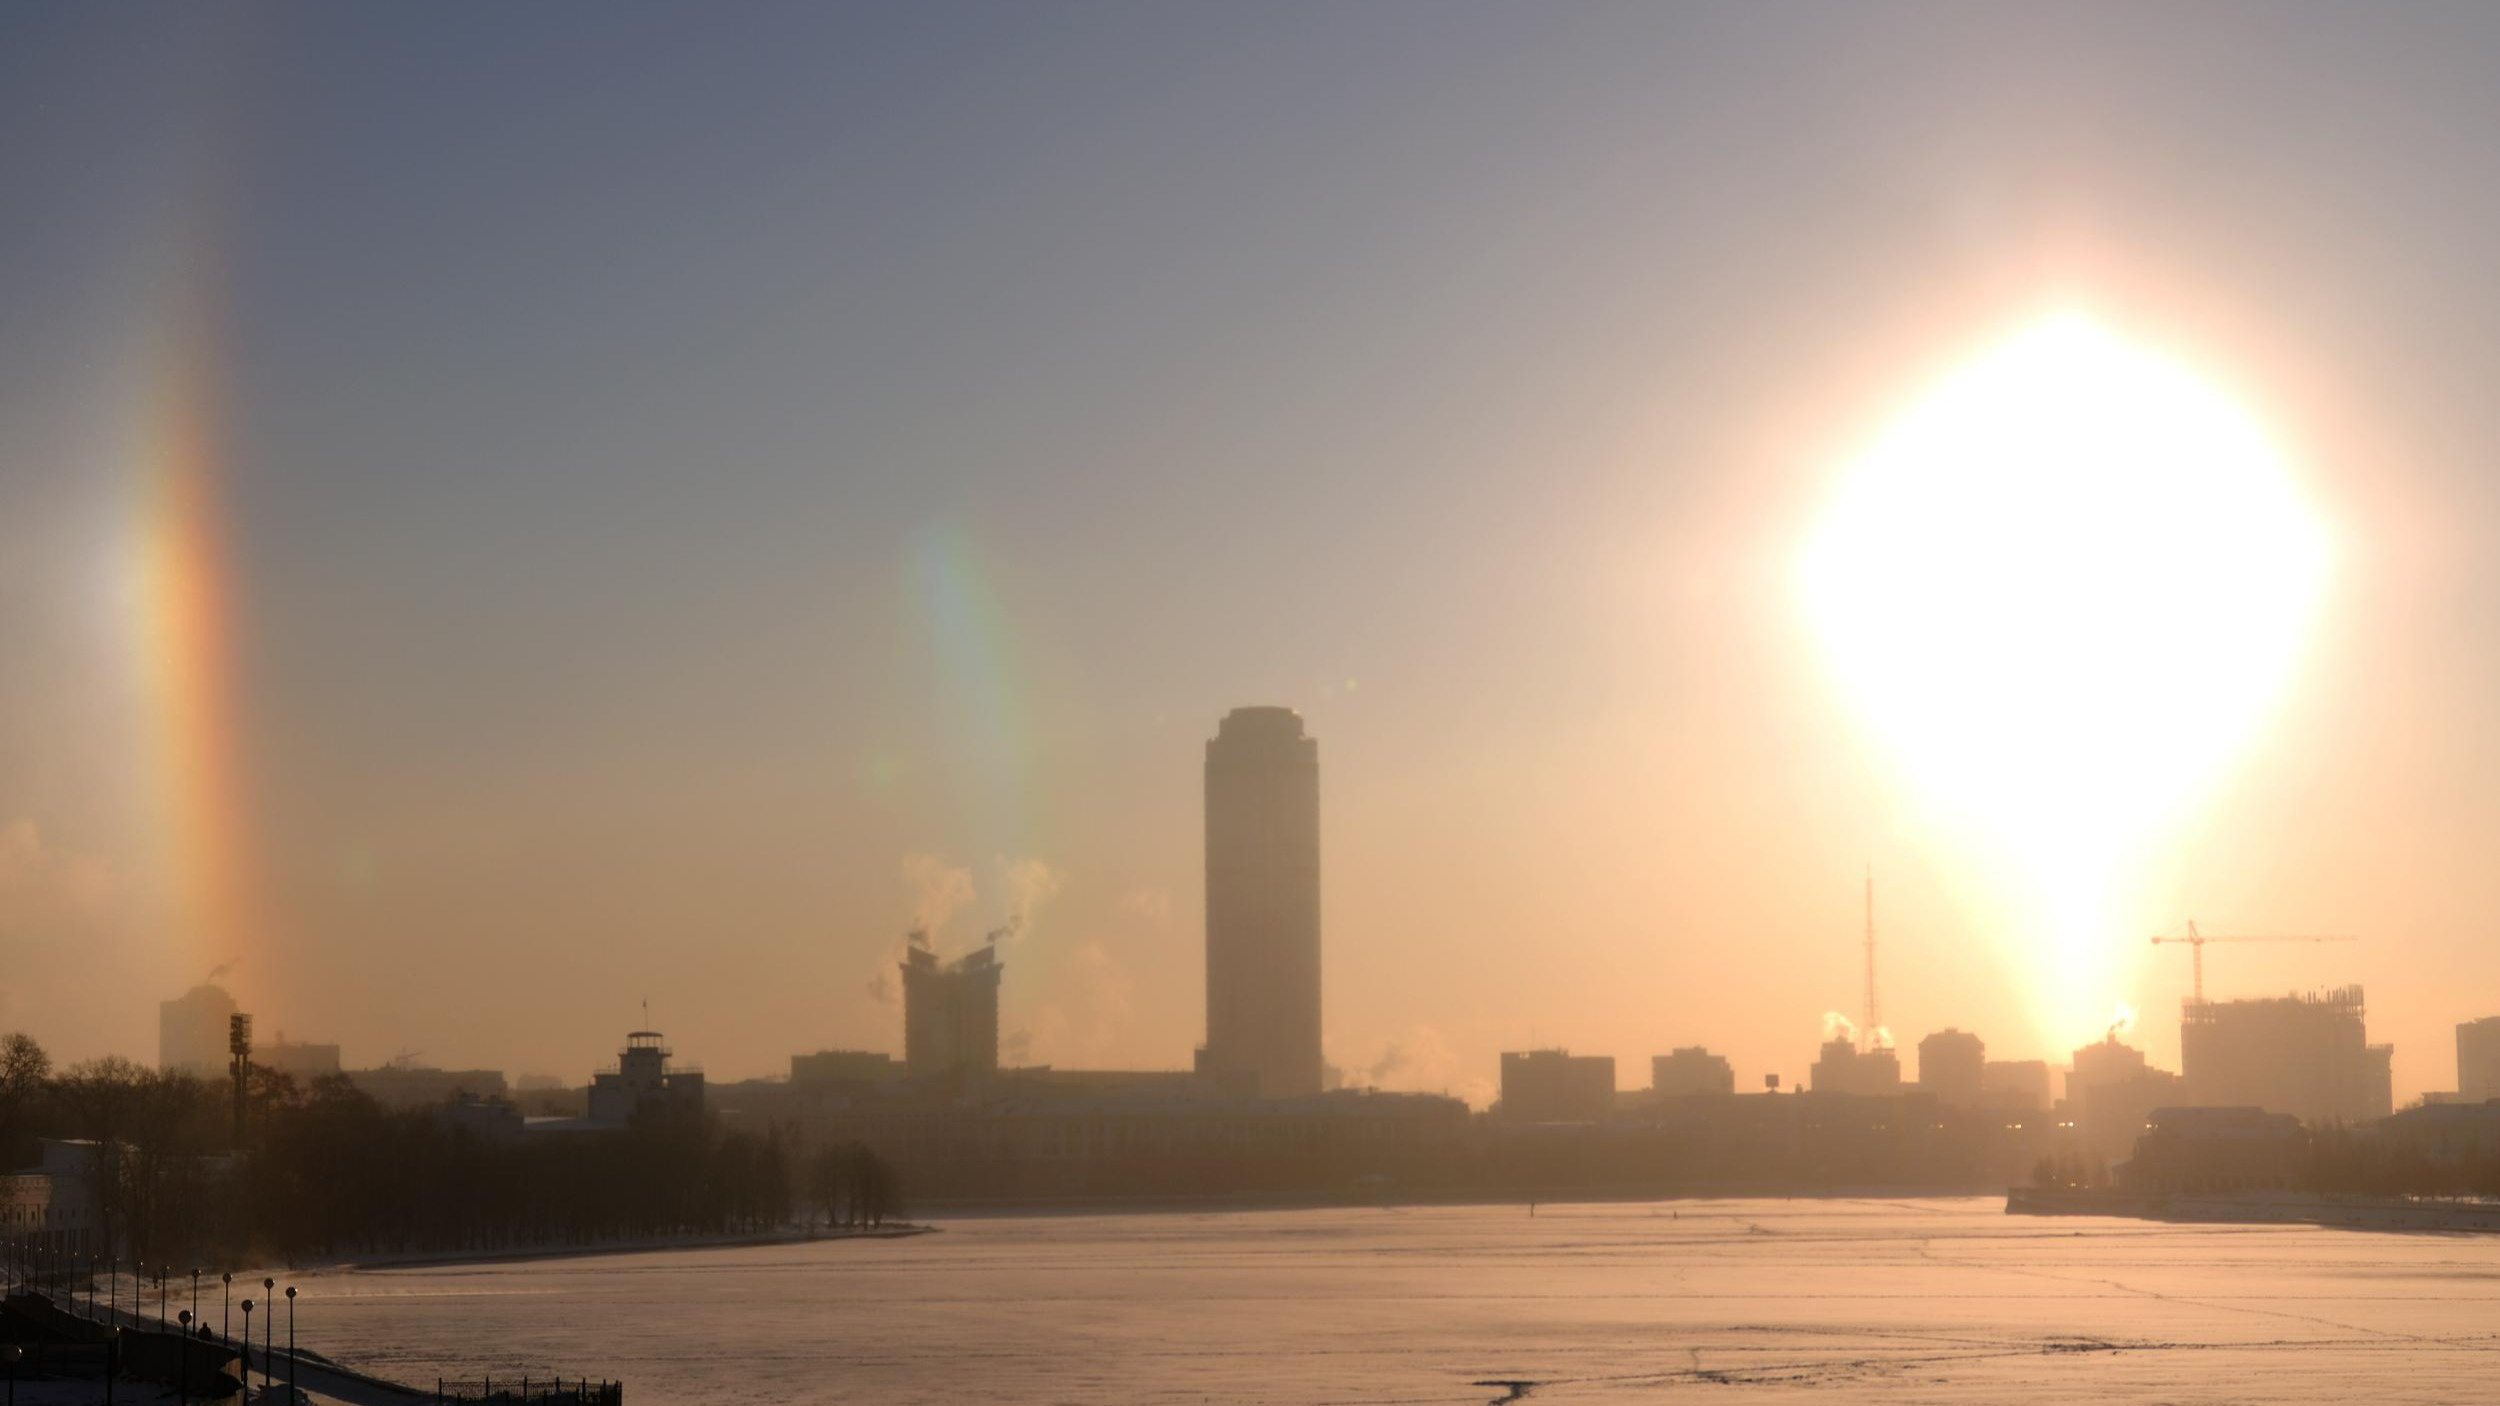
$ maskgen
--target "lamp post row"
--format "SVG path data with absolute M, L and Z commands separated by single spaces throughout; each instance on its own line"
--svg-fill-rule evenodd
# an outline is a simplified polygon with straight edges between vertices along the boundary
M 38 1260 L 51 1259 L 55 1276 L 63 1258 L 75 1266 L 82 1258 L 87 1272 L 82 1276 L 87 1296 L 84 1315 L 91 1322 L 97 1318 L 94 1290 L 96 1258 L 38 1242 L 32 1248 L 23 1238 L 6 1243 L 7 1254 L 0 1256 L 0 1293 L 11 1287 L 26 1288 L 30 1273 L 39 1281 L 46 1277 Z M 160 1328 L 171 1329 L 178 1317 L 183 1341 L 181 1396 L 189 1400 L 188 1343 L 193 1334 L 206 1335 L 206 1323 L 198 1311 L 201 1269 L 191 1267 L 191 1307 L 173 1316 L 168 1300 L 175 1271 L 171 1265 L 160 1265 L 156 1272 Z M 274 1391 L 275 1279 L 263 1278 L 264 1299 L 241 1301 L 247 1327 L 242 1342 L 246 1379 L 248 1383 L 250 1317 L 257 1306 L 269 1310 L 263 1325 L 263 1393 Z M 120 1313 L 118 1290 L 120 1263 L 116 1256 L 104 1262 L 108 1301 L 102 1306 L 104 1323 L 115 1323 Z M 284 1288 L 289 1330 L 289 1391 L 293 1396 L 298 1378 L 294 1309 L 299 1290 L 291 1285 Z M 144 1327 L 144 1302 L 147 1268 L 134 1260 L 131 1316 Z M 232 1272 L 221 1272 L 220 1281 L 225 1317 L 220 1336 L 232 1343 Z M 78 1311 L 75 1281 L 72 1283 L 72 1311 Z M 13 1371 L 9 1394 L 13 1397 Z

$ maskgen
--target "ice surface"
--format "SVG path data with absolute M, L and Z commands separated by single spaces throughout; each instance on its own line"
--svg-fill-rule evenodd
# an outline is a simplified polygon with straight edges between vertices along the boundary
M 1691 1397 L 1909 1402 L 2455 1402 L 2500 1399 L 2500 1238 L 2008 1216 L 1992 1198 L 1913 1201 L 1728 1201 L 1481 1207 L 950 1219 L 943 1234 L 911 1238 L 299 1277 L 304 1342 L 400 1380 L 548 1373 L 619 1376 L 639 1403 L 855 1401 L 1211 1402 L 1589 1402 Z

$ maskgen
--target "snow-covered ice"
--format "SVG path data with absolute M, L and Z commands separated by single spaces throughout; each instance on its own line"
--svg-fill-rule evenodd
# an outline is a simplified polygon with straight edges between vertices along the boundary
M 2176 1226 L 2113 1220 L 2007 1217 L 1995 1197 L 1911 1201 L 1755 1200 L 1481 1207 L 948 1219 L 945 1233 L 917 1238 L 330 1274 L 299 1279 L 304 1342 L 400 1380 L 562 1373 L 620 1377 L 641 1403 L 829 1401 L 1487 1402 L 1519 1391 L 1538 1403 L 1646 1400 L 1666 1395 L 1911 1402 L 2305 1401 L 2456 1402 L 2500 1398 L 2500 1237 L 2366 1233 L 2283 1226 Z

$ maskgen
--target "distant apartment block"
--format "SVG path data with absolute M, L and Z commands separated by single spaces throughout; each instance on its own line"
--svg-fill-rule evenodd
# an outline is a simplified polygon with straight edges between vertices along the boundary
M 159 1045 L 159 1068 L 165 1071 L 186 1073 L 195 1077 L 213 1079 L 225 1076 L 230 1066 L 228 1039 L 230 1018 L 239 1012 L 239 1007 L 223 988 L 206 983 L 196 986 L 179 998 L 160 1002 Z
M 1988 1106 L 2017 1112 L 2039 1112 L 2048 1110 L 2052 1102 L 2052 1079 L 2050 1065 L 2044 1060 L 1988 1060 L 1983 1063 L 1981 1078 L 1982 1091 Z
M 2500 1097 L 2500 1017 L 2486 1017 L 2461 1023 L 2456 1027 L 2457 1093 L 2463 1102 L 2481 1102 Z
M 1885 1045 L 1862 1051 L 1847 1037 L 1825 1041 L 1810 1074 L 1810 1091 L 1817 1093 L 1839 1093 L 1874 1096 L 1899 1095 L 1903 1089 L 1897 1052 Z
M 1615 1070 L 1612 1056 L 1574 1056 L 1559 1048 L 1506 1053 L 1500 1055 L 1501 1089 L 1497 1112 L 1505 1121 L 1526 1123 L 1601 1122 L 1613 1115 L 1615 1097 Z
M 2075 1051 L 2067 1083 L 2066 1110 L 2086 1148 L 2102 1158 L 2122 1158 L 2147 1131 L 2153 1110 L 2182 1103 L 2179 1077 L 2151 1066 L 2142 1051 L 2121 1042 L 2114 1033 Z
M 300 1043 L 287 1041 L 282 1031 L 275 1042 L 255 1049 L 251 1061 L 259 1067 L 287 1074 L 299 1085 L 308 1084 L 315 1079 L 342 1073 L 340 1045 L 332 1043 Z
M 1985 1083 L 1985 1045 L 1979 1036 L 1950 1027 L 1926 1036 L 1919 1044 L 1918 1084 L 1922 1090 L 1935 1096 L 1941 1102 L 1958 1107 L 1976 1107 L 1982 1105 Z
M 875 1083 L 901 1077 L 903 1067 L 891 1056 L 882 1052 L 828 1050 L 809 1054 L 794 1054 L 790 1061 L 790 1080 L 795 1086 L 850 1083 Z
M 2359 1123 L 2386 1117 L 2392 1110 L 2392 1047 L 2366 1042 L 2363 989 L 2352 985 L 2320 994 L 2188 1003 L 2182 1021 L 2182 1071 L 2189 1103 L 2204 1106 L 2251 1106 L 2292 1115 L 2313 1126 L 2334 1122 Z
M 1734 1071 L 1726 1058 L 1697 1046 L 1674 1049 L 1669 1055 L 1653 1056 L 1651 1090 L 1654 1097 L 1665 1098 L 1704 1094 L 1730 1094 L 1734 1092 Z

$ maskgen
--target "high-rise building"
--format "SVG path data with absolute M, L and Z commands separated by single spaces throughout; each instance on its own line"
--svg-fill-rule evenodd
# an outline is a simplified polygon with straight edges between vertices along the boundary
M 1305 734 L 1299 714 L 1283 707 L 1243 707 L 1226 715 L 1205 753 L 1206 962 L 1207 1039 L 1197 1058 L 1200 1073 L 1250 1088 L 1260 1097 L 1297 1097 L 1322 1091 L 1319 773 L 1315 740 Z
M 2480 1102 L 2500 1097 L 2500 1017 L 2487 1017 L 2461 1023 L 2456 1028 L 2457 1090 L 2463 1102 Z
M 1963 1107 L 1981 1106 L 1985 1067 L 1984 1042 L 1975 1034 L 1950 1028 L 1927 1035 L 1919 1044 L 1919 1086 L 1945 1104 Z
M 917 933 L 902 965 L 905 1017 L 905 1069 L 913 1077 L 954 1075 L 987 1076 L 998 1070 L 998 1003 L 1003 967 L 997 960 L 994 947 L 985 946 L 950 962 L 941 962 L 926 944 L 925 936 Z
M 2362 1122 L 2385 1117 L 2392 1111 L 2391 1046 L 2367 1044 L 2362 989 L 2353 985 L 2317 995 L 2187 1003 L 2182 1019 L 2182 1072 L 2190 1103 L 2203 1106 L 2249 1105 L 2296 1116 L 2313 1126 L 2335 1121 Z
M 161 1002 L 159 1069 L 207 1079 L 224 1078 L 230 1066 L 229 1037 L 230 1019 L 240 1010 L 228 992 L 212 984 L 201 984 L 178 998 Z

